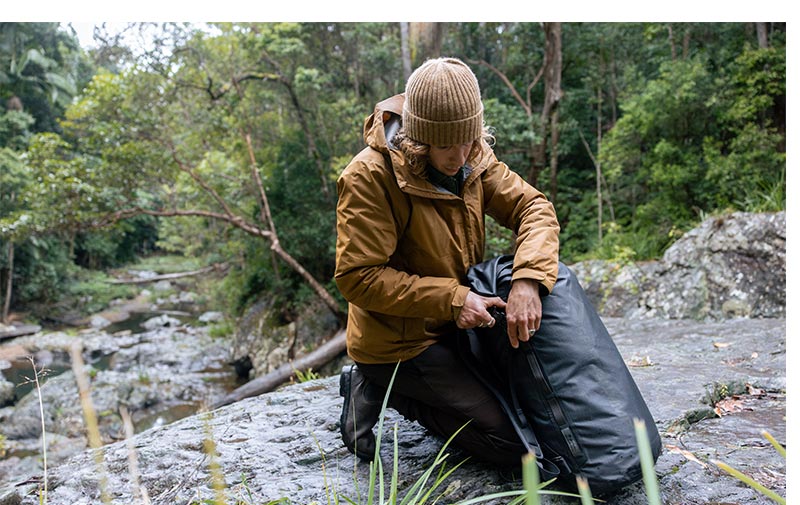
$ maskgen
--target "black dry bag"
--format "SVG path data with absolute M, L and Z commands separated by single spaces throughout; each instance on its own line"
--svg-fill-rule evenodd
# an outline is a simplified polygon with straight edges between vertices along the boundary
M 533 338 L 514 349 L 509 342 L 504 314 L 495 312 L 497 323 L 493 327 L 467 330 L 460 340 L 462 353 L 475 372 L 493 390 L 511 418 L 524 444 L 537 455 L 543 478 L 557 476 L 562 487 L 575 489 L 575 475 L 586 478 L 595 497 L 607 494 L 641 479 L 642 475 L 633 419 L 641 419 L 645 424 L 654 461 L 661 452 L 661 439 L 651 414 L 625 363 L 600 318 L 571 270 L 561 262 L 553 291 L 542 297 L 542 322 Z M 499 296 L 506 301 L 510 290 L 514 256 L 502 256 L 471 267 L 467 280 L 471 289 L 484 296 Z

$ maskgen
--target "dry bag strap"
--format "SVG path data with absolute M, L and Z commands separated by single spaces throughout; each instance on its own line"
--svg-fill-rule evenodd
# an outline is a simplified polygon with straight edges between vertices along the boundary
M 466 332 L 462 332 L 457 340 L 459 353 L 468 368 L 496 398 L 507 415 L 520 440 L 528 452 L 534 454 L 542 480 L 548 480 L 558 477 L 560 471 L 558 466 L 544 457 L 541 447 L 533 430 L 520 410 L 511 407 L 504 396 L 485 376 L 479 369 L 469 348 L 469 337 Z
M 521 342 L 521 348 L 525 353 L 526 360 L 533 376 L 537 390 L 542 393 L 542 397 L 546 401 L 553 419 L 562 435 L 564 441 L 568 447 L 573 458 L 577 461 L 583 461 L 585 456 L 577 442 L 559 401 L 546 378 L 536 357 L 533 345 L 529 342 Z M 516 396 L 512 381 L 512 396 L 516 402 Z M 509 366 L 509 370 L 513 367 Z

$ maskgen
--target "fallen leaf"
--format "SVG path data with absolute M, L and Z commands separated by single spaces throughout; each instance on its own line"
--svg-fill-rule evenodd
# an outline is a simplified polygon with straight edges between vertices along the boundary
M 721 400 L 715 404 L 714 410 L 719 416 L 723 416 L 723 415 L 741 411 L 744 409 L 743 401 L 741 400 L 739 396 L 732 396 Z
M 756 396 L 762 396 L 766 393 L 764 389 L 757 388 L 748 383 L 747 385 L 746 383 L 746 388 L 749 395 Z
M 625 363 L 631 367 L 644 367 L 653 366 L 654 364 L 648 356 L 642 357 L 634 356 Z
M 716 348 L 725 348 L 731 345 L 731 343 L 729 342 L 714 342 L 713 345 Z

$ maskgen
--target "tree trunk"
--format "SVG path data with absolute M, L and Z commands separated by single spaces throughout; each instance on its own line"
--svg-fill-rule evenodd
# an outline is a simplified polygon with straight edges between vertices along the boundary
M 596 184 L 597 208 L 598 245 L 602 242 L 603 235 L 602 224 L 603 222 L 602 217 L 603 213 L 601 175 L 600 153 L 600 149 L 602 138 L 602 106 L 603 100 L 602 91 L 602 87 L 598 85 L 597 94 L 597 109 L 596 132 L 596 147 L 597 153 L 595 165 L 596 171 Z
M 682 59 L 687 60 L 689 56 L 689 52 L 691 37 L 691 27 L 687 25 L 684 32 L 683 36 Z
M 9 241 L 8 246 L 8 262 L 5 297 L 2 312 L 2 323 L 8 323 L 8 317 L 10 309 L 10 304 L 13 286 L 14 255 L 14 245 L 12 241 Z
M 228 267 L 228 263 L 217 263 L 197 270 L 158 275 L 141 279 L 116 279 L 108 281 L 109 284 L 143 284 L 160 281 L 161 280 L 170 280 L 199 275 L 216 271 L 225 271 Z
M 401 55 L 403 66 L 403 71 L 404 81 L 407 81 L 412 72 L 412 62 L 409 44 L 409 22 L 400 22 L 401 40 Z
M 677 58 L 676 49 L 673 31 L 673 28 L 671 24 L 667 24 L 668 35 L 668 39 L 670 47 L 671 54 L 671 58 L 674 62 Z
M 409 24 L 409 34 L 411 59 L 417 63 L 421 63 L 428 59 L 441 56 L 444 28 L 444 24 L 435 22 L 417 22 Z
M 762 22 L 755 23 L 757 35 L 758 44 L 759 48 L 764 49 L 769 48 L 768 40 L 768 36 L 767 23 Z
M 538 127 L 539 139 L 538 143 L 533 150 L 533 162 L 528 181 L 535 187 L 538 183 L 538 176 L 540 172 L 547 164 L 547 146 L 549 137 L 551 150 L 554 150 L 557 157 L 557 145 L 553 142 L 558 140 L 557 123 L 558 118 L 557 109 L 562 94 L 561 85 L 562 60 L 561 39 L 561 23 L 544 23 L 543 28 L 545 35 L 545 59 L 543 65 L 544 87 L 544 99 Z M 551 157 L 550 161 L 551 175 L 551 190 L 557 189 L 554 185 L 554 179 L 557 175 L 557 161 Z M 553 193 L 548 196 L 554 200 L 558 197 Z M 552 130 L 555 124 L 556 130 Z
M 292 362 L 282 365 L 277 369 L 261 377 L 255 379 L 241 386 L 217 401 L 211 407 L 215 409 L 239 401 L 246 398 L 270 392 L 289 380 L 294 375 L 296 370 L 304 371 L 310 369 L 317 369 L 334 359 L 346 350 L 346 334 L 344 330 L 340 330 L 329 340 L 308 354 Z
M 562 30 L 561 23 L 545 23 L 546 43 L 546 53 L 549 61 L 544 76 L 544 84 L 550 103 L 548 114 L 550 145 L 550 199 L 555 204 L 557 200 L 558 151 L 559 133 L 558 125 L 559 115 L 558 105 L 563 92 L 561 88 L 562 66 L 563 61 L 562 54 Z

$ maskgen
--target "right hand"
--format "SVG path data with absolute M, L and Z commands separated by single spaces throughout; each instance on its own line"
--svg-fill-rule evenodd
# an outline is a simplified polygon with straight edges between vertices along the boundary
M 488 311 L 489 307 L 497 307 L 501 309 L 505 308 L 506 304 L 500 297 L 485 297 L 470 291 L 467 296 L 463 307 L 456 321 L 456 325 L 462 329 L 467 329 L 477 327 L 493 327 L 496 321 Z

